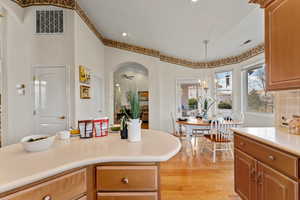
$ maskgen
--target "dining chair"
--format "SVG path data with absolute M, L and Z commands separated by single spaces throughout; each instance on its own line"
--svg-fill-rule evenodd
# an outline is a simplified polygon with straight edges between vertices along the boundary
M 207 149 L 213 153 L 212 156 L 213 163 L 217 162 L 216 161 L 216 155 L 218 151 L 230 153 L 233 158 L 233 152 L 231 144 L 233 140 L 232 135 L 232 131 L 231 133 L 230 128 L 231 124 L 228 122 L 224 120 L 214 120 L 211 122 L 211 126 L 209 134 L 204 135 L 205 138 L 208 142 Z
M 177 129 L 176 120 L 173 113 L 171 112 L 170 114 L 171 118 L 172 128 L 173 130 L 172 135 L 176 136 L 174 137 L 179 137 L 181 140 L 182 134 L 182 130 L 179 130 Z

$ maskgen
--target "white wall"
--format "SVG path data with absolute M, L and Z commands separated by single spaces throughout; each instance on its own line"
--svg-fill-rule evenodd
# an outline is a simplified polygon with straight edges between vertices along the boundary
M 84 65 L 92 70 L 93 75 L 103 79 L 104 69 L 104 48 L 102 44 L 73 10 L 64 9 L 65 26 L 63 34 L 50 35 L 42 34 L 35 34 L 35 10 L 41 7 L 30 7 L 22 10 L 24 11 L 24 18 L 21 22 L 17 20 L 14 13 L 7 11 L 7 17 L 5 17 L 5 33 L 6 37 L 5 64 L 3 73 L 6 79 L 7 105 L 4 109 L 7 109 L 7 127 L 3 133 L 3 141 L 4 145 L 15 143 L 25 136 L 33 133 L 34 129 L 33 112 L 33 96 L 32 92 L 33 78 L 33 67 L 38 66 L 66 66 L 68 73 L 68 88 L 69 98 L 68 103 L 70 112 L 68 118 L 69 126 L 76 126 L 77 119 L 85 119 L 98 116 L 92 106 L 93 102 L 90 100 L 81 100 L 79 97 L 79 65 Z M 25 96 L 19 96 L 16 92 L 16 84 L 25 84 L 26 88 Z
M 99 109 L 96 109 L 93 103 L 93 99 L 80 99 L 80 94 L 79 71 L 79 65 L 82 65 L 90 69 L 93 75 L 103 80 L 104 78 L 104 47 L 100 40 L 94 34 L 87 26 L 77 14 L 75 16 L 75 100 L 76 98 L 75 105 L 76 103 L 75 112 L 75 121 L 73 125 L 75 127 L 77 121 L 82 120 L 91 119 L 105 116 L 105 110 L 102 111 L 102 113 L 99 113 Z M 95 88 L 91 88 L 92 91 Z M 103 99 L 104 102 L 104 96 Z
M 35 10 L 40 7 L 31 7 L 24 9 L 24 20 L 21 22 L 17 21 L 13 14 L 9 11 L 6 20 L 6 42 L 7 46 L 6 55 L 6 71 L 4 75 L 7 77 L 7 93 L 8 125 L 8 129 L 3 133 L 4 139 L 4 144 L 9 144 L 17 142 L 23 137 L 33 132 L 33 111 L 32 88 L 33 78 L 32 70 L 34 66 L 66 66 L 71 72 L 74 65 L 74 55 L 72 49 L 74 49 L 74 36 L 73 32 L 74 22 L 74 12 L 70 10 L 65 10 L 65 33 L 57 35 L 39 35 L 35 34 Z M 26 92 L 25 96 L 18 96 L 16 92 L 16 84 L 25 84 L 26 88 Z
M 181 79 L 195 79 L 208 80 L 211 89 L 214 86 L 215 72 L 229 70 L 233 70 L 233 112 L 240 112 L 245 111 L 242 102 L 242 96 L 244 95 L 243 82 L 241 74 L 242 74 L 243 68 L 251 66 L 264 59 L 264 55 L 262 54 L 246 61 L 238 64 L 212 69 L 201 69 L 197 70 L 184 67 L 168 63 L 162 62 L 157 58 L 138 54 L 108 47 L 105 47 L 105 72 L 107 77 L 106 82 L 106 105 L 109 106 L 108 115 L 112 120 L 113 114 L 113 72 L 117 70 L 120 64 L 128 62 L 136 62 L 145 66 L 149 71 L 150 103 L 149 101 L 150 107 L 149 111 L 150 117 L 149 121 L 151 129 L 158 129 L 171 132 L 172 130 L 170 115 L 171 112 L 176 113 L 176 80 Z M 272 126 L 274 121 L 274 115 L 267 115 L 245 112 L 245 122 L 246 120 L 245 126 Z M 214 90 L 210 90 L 210 94 L 214 96 Z
M 151 129 L 157 129 L 171 132 L 171 121 L 170 114 L 171 112 L 175 113 L 176 107 L 176 78 L 194 78 L 204 80 L 209 80 L 205 75 L 206 70 L 196 70 L 168 63 L 162 62 L 157 58 L 143 55 L 109 47 L 105 47 L 105 63 L 106 85 L 106 101 L 105 105 L 109 107 L 108 116 L 113 120 L 113 102 L 113 72 L 119 68 L 121 64 L 129 62 L 135 62 L 142 65 L 148 69 L 149 73 L 149 125 Z

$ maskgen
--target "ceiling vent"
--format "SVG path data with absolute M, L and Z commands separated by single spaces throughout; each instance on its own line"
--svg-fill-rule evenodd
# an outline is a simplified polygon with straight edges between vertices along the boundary
M 247 40 L 240 45 L 243 46 L 248 44 L 252 42 L 252 40 Z
M 37 10 L 36 13 L 36 33 L 41 34 L 54 34 L 63 33 L 64 29 L 64 23 L 63 10 Z

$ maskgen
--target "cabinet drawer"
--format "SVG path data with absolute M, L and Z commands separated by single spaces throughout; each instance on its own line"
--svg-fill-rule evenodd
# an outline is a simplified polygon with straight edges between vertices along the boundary
M 86 184 L 86 168 L 81 170 L 77 171 L 63 176 L 46 182 L 40 184 L 8 196 L 0 200 L 42 200 L 46 199 L 69 200 L 76 199 L 81 196 L 87 191 Z
M 158 199 L 157 195 L 158 197 L 157 193 L 98 193 L 97 198 L 97 200 L 156 200 Z
M 156 191 L 158 188 L 158 171 L 157 166 L 101 166 L 97 168 L 97 190 L 100 191 Z
M 242 136 L 236 135 L 234 137 L 234 143 L 235 147 L 252 156 L 264 163 L 285 174 L 289 176 L 294 178 L 298 178 L 298 158 L 289 154 L 283 152 L 270 147 L 246 138 Z

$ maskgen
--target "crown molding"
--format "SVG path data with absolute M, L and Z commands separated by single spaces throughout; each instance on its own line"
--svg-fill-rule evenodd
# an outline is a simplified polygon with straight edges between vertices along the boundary
M 165 55 L 163 54 L 159 51 L 142 47 L 137 46 L 125 43 L 107 39 L 104 39 L 104 45 L 111 47 L 128 51 L 146 55 L 154 57 L 160 58 L 161 61 L 183 66 L 195 69 L 212 68 L 214 68 L 228 65 L 237 64 L 247 60 L 258 55 L 262 53 L 264 53 L 264 44 L 261 44 L 239 55 L 216 60 L 207 62 L 194 62 L 186 59 L 182 59 L 170 56 Z
M 22 7 L 38 6 L 49 5 L 65 8 L 70 9 L 74 9 L 75 7 L 75 0 L 12 0 L 14 1 L 20 5 Z
M 95 26 L 90 19 L 83 9 L 81 8 L 77 2 L 75 2 L 75 8 L 74 8 L 76 12 L 81 18 L 89 28 L 104 45 L 104 37 L 102 35 Z
M 178 58 L 171 56 L 166 55 L 157 50 L 134 45 L 105 38 L 96 27 L 90 19 L 86 13 L 79 5 L 76 0 L 11 0 L 16 3 L 22 7 L 36 6 L 43 5 L 50 5 L 65 8 L 72 9 L 76 11 L 76 12 L 86 24 L 89 28 L 104 45 L 110 47 L 128 51 L 149 56 L 153 57 L 158 58 L 163 62 L 165 62 L 195 69 L 213 68 L 240 63 L 260 54 L 264 52 L 264 44 L 261 44 L 239 55 L 216 60 L 207 62 L 196 62 L 185 59 Z M 250 3 L 255 3 L 259 4 L 263 6 L 272 1 L 273 0 L 250 0 Z
M 124 50 L 141 54 L 158 58 L 160 57 L 160 52 L 156 50 L 151 49 L 142 47 L 121 42 L 108 39 L 104 39 L 104 45 L 107 46 L 115 48 Z

